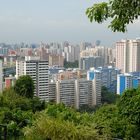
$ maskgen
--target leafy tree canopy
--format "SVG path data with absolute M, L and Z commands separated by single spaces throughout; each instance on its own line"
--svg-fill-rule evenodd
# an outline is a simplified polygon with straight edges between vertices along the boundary
M 17 80 L 15 84 L 14 89 L 16 92 L 18 94 L 22 96 L 24 96 L 28 98 L 33 98 L 34 94 L 34 85 L 33 81 L 31 77 L 27 75 L 23 75 L 25 76 L 18 77 L 20 78 Z
M 118 99 L 119 101 L 120 96 L 115 93 L 110 92 L 107 88 L 103 86 L 101 89 L 101 100 L 102 104 L 107 104 L 105 103 L 110 104 L 112 104 L 117 102 Z
M 116 31 L 123 32 L 127 31 L 127 26 L 129 23 L 133 23 L 136 18 L 137 20 L 140 14 L 140 0 L 108 0 L 108 2 L 103 2 L 94 4 L 93 6 L 88 8 L 86 11 L 86 13 L 91 22 L 94 20 L 95 21 L 99 23 L 101 23 L 108 19 L 109 18 L 113 19 L 112 20 L 109 26 L 114 32 Z

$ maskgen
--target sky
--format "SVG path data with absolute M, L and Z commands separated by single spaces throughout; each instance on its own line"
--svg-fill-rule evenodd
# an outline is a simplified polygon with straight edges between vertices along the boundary
M 123 38 L 124 39 L 128 38 L 129 39 L 134 39 L 140 36 L 140 20 L 135 21 L 134 24 L 128 26 L 128 32 L 124 34 L 122 33 L 113 33 L 108 27 L 109 21 L 102 24 L 95 23 L 90 23 L 88 19 L 85 14 L 86 8 L 90 7 L 96 2 L 100 2 L 103 0 L 0 0 L 0 42 L 9 43 L 18 43 L 22 42 L 29 43 L 35 43 L 46 42 L 44 43 L 69 41 L 70 43 L 74 44 L 87 41 L 88 42 L 94 42 L 97 40 L 101 40 L 101 44 L 107 46 L 114 46 L 115 42 Z

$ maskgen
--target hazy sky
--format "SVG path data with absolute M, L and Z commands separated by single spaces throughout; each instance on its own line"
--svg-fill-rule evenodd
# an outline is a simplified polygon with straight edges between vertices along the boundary
M 114 33 L 109 29 L 107 27 L 109 22 L 103 23 L 105 24 L 90 23 L 88 19 L 85 14 L 86 8 L 90 6 L 95 2 L 99 2 L 102 0 L 0 0 L 0 42 L 11 43 L 27 42 L 28 43 L 40 43 L 41 41 L 46 42 L 61 42 L 66 40 L 72 43 L 79 43 L 85 41 L 93 42 L 96 40 L 101 40 L 103 45 L 111 46 L 115 42 L 123 38 L 133 38 L 140 37 L 140 20 L 137 20 L 133 25 L 129 25 L 128 33 L 124 34 L 120 33 Z

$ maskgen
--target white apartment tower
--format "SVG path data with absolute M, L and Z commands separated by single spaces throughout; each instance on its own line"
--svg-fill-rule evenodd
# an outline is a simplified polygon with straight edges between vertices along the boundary
M 134 40 L 121 40 L 121 41 L 116 43 L 116 67 L 120 69 L 122 69 L 120 70 L 124 73 L 139 71 L 140 71 L 140 54 L 139 56 L 140 52 L 140 39 L 136 39 Z
M 102 104 L 101 103 L 101 81 L 96 79 L 96 80 L 94 79 L 93 81 L 82 79 L 80 80 L 69 80 L 57 81 L 56 84 L 56 103 L 63 103 L 68 106 L 75 107 L 77 109 L 79 109 L 81 106 L 86 105 L 93 106 Z M 53 92 L 49 93 L 51 94 Z M 51 89 L 49 90 L 52 91 Z
M 3 71 L 2 67 L 3 69 L 2 64 L 2 60 L 0 60 L 0 92 L 2 92 L 2 89 L 3 85 L 2 87 L 3 83 Z
M 74 108 L 75 98 L 75 85 L 74 80 L 66 80 L 61 81 L 57 81 L 56 84 L 56 102 L 59 103 L 63 103 L 68 106 L 73 106 Z
M 48 67 L 48 61 L 32 60 L 27 60 L 25 61 L 16 61 L 16 74 L 17 78 L 20 76 L 25 75 L 29 75 L 33 79 L 35 87 L 35 96 L 37 96 L 42 100 L 49 100 L 49 91 L 48 87 L 49 82 Z

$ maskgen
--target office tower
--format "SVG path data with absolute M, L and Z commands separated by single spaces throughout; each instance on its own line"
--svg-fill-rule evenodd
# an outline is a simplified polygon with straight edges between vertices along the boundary
M 120 69 L 121 69 L 122 73 L 134 72 L 137 71 L 139 72 L 140 70 L 140 54 L 139 56 L 140 52 L 140 39 L 135 39 L 137 40 L 121 40 L 121 41 L 116 43 L 116 67 Z
M 85 57 L 80 57 L 79 64 L 79 68 L 84 70 L 88 70 L 92 67 L 98 68 L 96 67 L 104 66 L 104 58 L 99 56 L 87 56 Z
M 131 73 L 124 73 L 126 74 L 121 74 L 117 76 L 117 94 L 122 95 L 122 94 L 126 89 L 137 88 L 140 84 L 140 76 L 136 76 L 135 74 Z
M 3 87 L 2 89 L 3 85 L 3 71 L 2 60 L 0 60 L 0 92 L 2 92 L 2 91 Z
M 48 92 L 49 94 L 48 87 L 49 80 L 48 69 L 48 61 L 34 60 L 28 60 L 24 61 L 16 61 L 16 74 L 17 78 L 20 76 L 25 75 L 29 75 L 33 79 L 35 87 L 35 92 L 34 90 L 35 95 L 39 97 L 42 100 L 47 100 L 48 102 L 49 97 Z
M 107 66 L 109 67 L 99 67 L 96 69 L 92 69 L 87 72 L 87 80 L 100 79 L 101 81 L 101 86 L 104 86 L 108 88 L 108 90 L 109 90 L 115 93 L 117 88 L 117 75 L 120 74 L 120 70 L 117 69 L 111 66 Z

